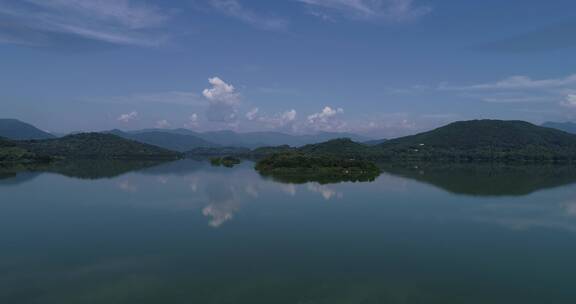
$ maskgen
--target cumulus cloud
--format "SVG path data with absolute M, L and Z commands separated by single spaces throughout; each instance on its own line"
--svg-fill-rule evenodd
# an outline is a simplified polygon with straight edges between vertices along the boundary
M 122 122 L 127 123 L 137 118 L 138 116 L 138 112 L 134 111 L 132 111 L 132 112 L 124 114 L 121 114 L 117 119 L 117 120 Z
M 171 125 L 170 124 L 167 120 L 164 119 L 162 120 L 157 121 L 155 126 L 157 127 L 155 128 L 161 128 L 159 129 L 167 128 Z
M 395 22 L 399 22 L 413 20 L 428 14 L 432 11 L 431 6 L 415 5 L 413 0 L 297 0 L 303 3 L 314 9 L 319 9 L 323 11 L 312 11 L 314 15 L 320 16 L 323 19 L 328 19 L 329 14 L 326 12 L 335 12 L 347 17 L 358 19 L 375 20 L 383 20 Z
M 341 108 L 333 108 L 329 106 L 325 106 L 322 110 L 321 112 L 316 113 L 312 114 L 307 117 L 309 123 L 313 124 L 320 123 L 326 123 L 331 119 L 337 115 L 342 113 L 345 111 Z
M 203 96 L 211 102 L 216 103 L 221 103 L 231 105 L 235 105 L 239 103 L 239 94 L 235 92 L 234 86 L 227 83 L 218 77 L 209 78 L 209 82 L 212 86 L 211 88 L 207 88 L 203 90 Z
M 202 93 L 209 103 L 207 114 L 208 119 L 212 121 L 225 122 L 231 122 L 237 119 L 237 107 L 240 103 L 240 94 L 238 93 L 233 85 L 227 83 L 218 77 L 213 77 L 208 79 L 212 87 L 204 89 Z
M 61 37 L 68 36 L 114 44 L 142 46 L 156 46 L 165 41 L 165 35 L 158 34 L 158 29 L 169 19 L 169 15 L 157 7 L 139 1 L 123 0 L 101 0 L 97 1 L 89 0 L 26 0 L 20 1 L 0 0 L 0 19 L 6 20 L 9 26 L 0 26 L 0 40 L 6 43 L 13 43 L 29 45 L 44 45 L 49 44 L 54 40 L 64 41 Z
M 290 110 L 285 112 L 280 115 L 281 120 L 286 122 L 290 122 L 295 120 L 297 116 L 297 114 L 296 110 L 292 109 Z
M 333 108 L 329 106 L 325 106 L 320 112 L 311 114 L 307 117 L 306 124 L 303 128 L 309 131 L 332 131 L 334 132 L 347 131 L 348 125 L 344 120 L 338 118 L 337 116 L 345 112 L 342 108 Z
M 259 108 L 254 108 L 252 109 L 245 114 L 246 118 L 251 121 L 256 119 L 259 111 Z
M 266 16 L 258 13 L 245 7 L 237 0 L 209 0 L 208 2 L 211 7 L 217 11 L 227 16 L 234 18 L 258 28 L 266 30 L 284 30 L 288 27 L 288 22 L 285 18 Z

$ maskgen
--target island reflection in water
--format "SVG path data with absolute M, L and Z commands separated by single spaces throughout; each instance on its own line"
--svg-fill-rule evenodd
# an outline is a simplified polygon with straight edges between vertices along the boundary
M 576 296 L 571 284 L 576 278 L 576 268 L 572 262 L 576 247 L 576 173 L 570 167 L 538 166 L 524 167 L 480 166 L 399 165 L 384 167 L 384 173 L 371 182 L 353 182 L 290 180 L 263 178 L 253 170 L 253 163 L 245 162 L 234 168 L 213 167 L 207 162 L 184 160 L 168 163 L 130 162 L 76 162 L 36 168 L 2 168 L 0 176 L 0 242 L 5 244 L 0 269 L 0 303 L 424 303 L 539 303 L 551 298 L 556 303 L 572 303 Z

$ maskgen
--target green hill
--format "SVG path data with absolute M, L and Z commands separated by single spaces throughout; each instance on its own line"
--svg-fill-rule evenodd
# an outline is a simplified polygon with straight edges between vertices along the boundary
M 2 137 L 13 140 L 20 140 L 45 139 L 54 138 L 55 136 L 49 133 L 43 131 L 37 128 L 30 124 L 14 119 L 0 119 L 0 137 Z
M 482 120 L 471 120 L 452 123 L 431 131 L 387 141 L 376 146 L 379 159 L 403 159 L 468 161 L 481 160 L 528 161 L 547 160 L 576 160 L 576 136 L 562 131 L 538 126 L 522 121 Z
M 372 153 L 373 149 L 366 145 L 359 143 L 355 142 L 348 138 L 339 138 L 316 144 L 311 144 L 300 147 L 298 151 L 302 153 L 314 155 L 327 155 L 336 157 L 359 158 L 365 158 Z
M 135 141 L 122 138 L 113 134 L 93 133 L 81 133 L 60 138 L 36 141 L 37 140 L 20 142 L 20 146 L 25 148 L 39 155 L 44 155 L 62 158 L 81 159 L 91 158 L 98 159 L 175 159 L 181 157 L 180 153 L 172 151 L 151 145 L 140 143 Z
M 292 152 L 297 151 L 297 148 L 290 147 L 289 145 L 283 145 L 279 146 L 269 146 L 261 147 L 251 150 L 250 153 L 251 156 L 257 158 L 266 156 L 278 153 Z
M 31 152 L 26 149 L 19 146 L 15 143 L 9 140 L 4 138 L 0 138 L 0 164 L 11 163 L 26 163 L 31 162 L 46 161 L 50 158 L 42 157 L 38 157 L 36 154 Z

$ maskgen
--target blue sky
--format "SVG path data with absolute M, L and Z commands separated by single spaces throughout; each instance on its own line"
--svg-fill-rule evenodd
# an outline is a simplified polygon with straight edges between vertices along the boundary
M 3 117 L 19 118 L 51 131 L 62 132 L 88 130 L 186 127 L 196 130 L 229 129 L 239 131 L 272 130 L 296 133 L 311 133 L 319 131 L 347 131 L 378 137 L 393 137 L 425 130 L 456 120 L 482 118 L 519 119 L 533 122 L 574 120 L 576 114 L 576 77 L 574 53 L 576 42 L 576 2 L 566 0 L 482 1 L 432 0 L 187 0 L 177 1 L 99 0 L 0 0 L 0 110 Z

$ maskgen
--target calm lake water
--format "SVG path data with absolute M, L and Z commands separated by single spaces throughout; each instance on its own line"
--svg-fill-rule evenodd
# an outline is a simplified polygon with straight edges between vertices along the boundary
M 322 184 L 316 182 L 293 184 L 260 177 L 248 161 L 234 168 L 211 167 L 207 162 L 185 160 L 166 164 L 110 163 L 79 163 L 39 171 L 0 174 L 0 304 L 51 303 L 292 303 L 296 304 L 331 303 L 576 303 L 576 170 L 567 167 L 421 166 L 410 165 L 391 167 L 373 182 Z

